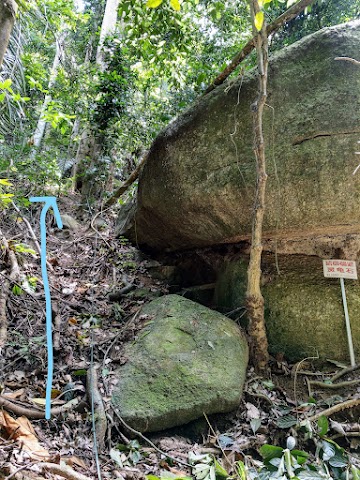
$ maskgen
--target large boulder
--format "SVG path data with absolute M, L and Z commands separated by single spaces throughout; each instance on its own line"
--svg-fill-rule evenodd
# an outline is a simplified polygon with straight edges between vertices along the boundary
M 262 293 L 265 300 L 266 325 L 270 350 L 273 354 L 281 353 L 291 360 L 298 360 L 308 357 L 314 357 L 322 360 L 331 359 L 345 362 L 349 362 L 349 352 L 339 279 L 323 277 L 322 261 L 315 256 L 279 255 L 276 262 L 273 255 L 268 254 L 263 257 Z M 219 270 L 218 278 L 215 290 L 215 301 L 220 309 L 233 310 L 245 304 L 248 259 L 247 255 L 227 259 Z M 356 359 L 360 358 L 360 296 L 359 281 L 345 280 L 347 300 Z M 275 267 L 279 267 L 280 275 Z
M 138 431 L 157 431 L 184 424 L 203 416 L 204 412 L 208 414 L 226 412 L 236 409 L 239 404 L 245 379 L 248 359 L 248 346 L 244 335 L 235 323 L 219 313 L 177 295 L 168 295 L 155 300 L 142 309 L 142 313 L 149 316 L 146 326 L 135 343 L 128 344 L 125 349 L 126 363 L 120 367 L 117 373 L 118 382 L 113 394 L 112 403 L 126 422 Z
M 334 60 L 339 56 L 358 58 L 360 39 L 360 21 L 321 30 L 284 49 L 271 58 L 269 70 L 268 106 L 264 117 L 268 175 L 264 238 L 305 239 L 302 245 L 306 247 L 309 238 L 321 239 L 332 236 L 342 242 L 347 234 L 358 234 L 360 222 L 360 173 L 352 174 L 358 162 L 355 153 L 359 132 L 360 67 L 349 62 Z M 190 109 L 174 121 L 156 138 L 139 182 L 138 203 L 134 229 L 129 235 L 140 245 L 146 245 L 156 250 L 176 250 L 222 243 L 232 243 L 249 239 L 251 228 L 255 180 L 251 105 L 257 96 L 258 82 L 255 70 L 231 84 L 221 86 L 202 98 Z

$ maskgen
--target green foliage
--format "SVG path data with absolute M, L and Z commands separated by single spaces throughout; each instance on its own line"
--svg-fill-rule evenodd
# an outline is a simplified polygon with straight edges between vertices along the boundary
M 14 195 L 13 193 L 8 193 L 7 190 L 12 188 L 12 183 L 7 179 L 0 179 L 0 210 L 7 207 L 12 202 Z
M 257 471 L 250 469 L 249 474 L 250 478 L 273 479 L 277 478 L 311 480 L 325 478 L 330 479 L 341 480 L 346 472 L 347 478 L 356 479 L 359 474 L 359 470 L 353 467 L 344 449 L 331 440 L 323 438 L 317 442 L 317 447 L 315 455 L 315 462 L 311 462 L 309 454 L 303 451 L 294 449 L 296 441 L 292 437 L 288 437 L 287 448 L 283 449 L 281 447 L 270 445 L 264 445 L 259 449 L 260 453 L 263 458 L 263 466 Z M 322 419 L 320 422 L 325 428 L 325 423 Z
M 20 243 L 21 244 L 12 244 L 12 248 L 15 252 L 20 253 L 26 254 L 27 253 L 34 255 L 36 255 L 36 253 L 33 249 L 28 246 L 24 244 Z M 34 278 L 36 277 L 31 277 Z

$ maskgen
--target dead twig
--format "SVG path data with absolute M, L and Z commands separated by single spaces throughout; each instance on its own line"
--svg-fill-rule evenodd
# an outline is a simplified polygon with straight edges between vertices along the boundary
M 356 398 L 358 399 L 352 399 L 333 406 L 308 418 L 307 419 L 307 420 L 312 422 L 317 420 L 322 416 L 329 416 L 349 408 L 352 408 L 360 405 L 360 398 Z
M 333 382 L 333 383 L 340 378 L 348 373 L 350 373 L 360 368 L 360 364 L 358 364 L 358 365 L 346 367 L 341 370 L 337 373 L 331 378 L 331 382 Z
M 17 213 L 21 218 L 25 224 L 27 228 L 34 243 L 37 252 L 41 257 L 41 248 L 33 229 L 31 225 L 27 219 L 21 212 L 20 210 L 14 202 L 11 202 L 13 207 Z M 47 266 L 50 271 L 54 271 L 54 269 L 52 265 L 47 261 L 46 262 Z
M 121 423 L 126 429 L 140 438 L 147 443 L 159 453 L 169 458 L 175 462 L 175 463 L 186 466 L 192 468 L 192 465 L 176 458 L 171 456 L 167 453 L 158 448 L 151 440 L 146 437 L 140 432 L 130 427 L 120 415 L 114 407 L 113 410 L 115 414 Z

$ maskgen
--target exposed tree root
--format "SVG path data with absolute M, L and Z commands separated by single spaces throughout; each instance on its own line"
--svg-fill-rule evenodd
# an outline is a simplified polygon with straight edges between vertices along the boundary
M 311 389 L 311 387 L 316 387 L 326 389 L 332 389 L 345 388 L 356 385 L 360 383 L 360 379 L 356 379 L 358 380 L 346 381 L 338 383 L 327 383 L 319 381 L 309 381 L 309 385 Z
M 360 61 L 357 61 L 357 60 L 350 57 L 335 57 L 335 60 L 340 61 L 338 60 L 343 61 L 347 61 L 356 65 L 360 66 Z
M 329 416 L 349 408 L 352 408 L 360 405 L 360 398 L 356 398 L 358 399 L 352 399 L 333 406 L 308 418 L 307 420 L 310 421 L 314 421 L 318 420 L 321 416 Z
M 90 478 L 74 470 L 69 466 L 64 463 L 58 464 L 45 462 L 40 464 L 43 471 L 49 472 L 63 477 L 69 480 L 91 480 Z
M 97 370 L 94 365 L 88 369 L 87 374 L 87 385 L 86 389 L 89 403 L 93 406 L 93 413 L 95 417 L 95 431 L 97 444 L 100 451 L 104 448 L 105 444 L 105 437 L 107 429 L 107 419 L 105 410 L 102 398 L 98 388 L 98 381 Z
M 25 416 L 30 419 L 45 419 L 45 412 L 38 410 L 24 407 L 15 403 L 0 395 L 0 407 L 2 407 L 6 410 L 20 416 Z M 79 399 L 73 399 L 64 405 L 51 409 L 51 416 L 57 416 L 71 409 L 79 403 Z

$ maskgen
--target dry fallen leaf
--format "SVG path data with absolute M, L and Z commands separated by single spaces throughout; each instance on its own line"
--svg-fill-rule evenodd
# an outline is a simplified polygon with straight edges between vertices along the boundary
M 22 447 L 25 450 L 29 453 L 31 457 L 37 460 L 47 460 L 51 457 L 48 451 L 40 445 L 30 421 L 24 416 L 14 419 L 10 414 L 5 411 L 0 411 L 0 426 L 3 427 L 9 438 L 17 441 Z

